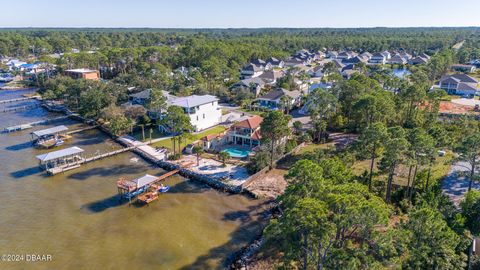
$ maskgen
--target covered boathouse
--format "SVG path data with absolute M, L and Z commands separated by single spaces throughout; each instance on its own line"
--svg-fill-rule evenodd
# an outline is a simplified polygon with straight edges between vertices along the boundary
M 37 146 L 45 148 L 49 148 L 58 145 L 58 141 L 63 143 L 63 139 L 67 139 L 68 137 L 67 133 L 68 129 L 66 126 L 62 125 L 58 126 L 42 130 L 31 132 L 32 141 L 36 144 L 34 145 Z
M 57 170 L 63 171 L 72 167 L 79 166 L 79 162 L 83 161 L 85 159 L 80 155 L 85 151 L 79 147 L 76 146 L 36 156 L 40 163 L 40 166 L 52 174 L 55 174 Z
M 117 181 L 118 192 L 121 198 L 126 198 L 131 202 L 132 198 L 136 197 L 143 193 L 148 191 L 151 186 L 156 182 L 159 181 L 159 177 L 147 174 L 139 178 L 131 180 L 126 180 L 122 178 Z

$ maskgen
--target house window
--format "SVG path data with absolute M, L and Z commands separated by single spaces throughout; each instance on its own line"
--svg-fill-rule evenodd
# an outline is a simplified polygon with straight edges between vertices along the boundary
M 197 114 L 196 118 L 197 122 L 199 120 L 198 116 Z
M 205 119 L 205 114 L 203 114 L 203 119 Z

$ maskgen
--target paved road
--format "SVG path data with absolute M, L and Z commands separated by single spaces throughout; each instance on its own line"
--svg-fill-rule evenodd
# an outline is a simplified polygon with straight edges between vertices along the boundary
M 293 126 L 293 124 L 295 121 L 299 121 L 303 124 L 303 128 L 306 129 L 311 128 L 311 117 L 308 115 L 300 114 L 299 111 L 301 109 L 296 109 L 292 111 L 291 110 L 290 114 L 292 117 L 292 118 L 289 123 L 289 126 Z
M 468 163 L 464 162 L 456 162 L 452 167 L 450 172 L 448 176 L 443 180 L 442 185 L 442 189 L 445 194 L 449 196 L 456 206 L 460 206 L 459 205 L 463 198 L 465 193 L 468 191 L 469 181 L 468 177 L 465 176 L 469 174 L 470 167 Z M 473 186 L 473 189 L 480 189 L 480 183 L 476 182 Z

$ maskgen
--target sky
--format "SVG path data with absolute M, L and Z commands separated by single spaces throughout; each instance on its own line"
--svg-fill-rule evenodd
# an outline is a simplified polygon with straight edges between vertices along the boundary
M 0 28 L 7 27 L 126 27 L 139 28 L 143 27 L 156 28 L 252 28 L 275 27 L 304 28 L 329 27 L 333 28 L 366 27 L 474 26 L 480 26 L 480 0 L 327 0 L 184 0 L 76 0 L 23 0 L 19 1 L 1 0 Z

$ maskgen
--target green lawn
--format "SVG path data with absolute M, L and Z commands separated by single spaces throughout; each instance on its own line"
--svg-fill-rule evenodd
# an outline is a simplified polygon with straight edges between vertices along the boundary
M 215 127 L 210 129 L 199 133 L 197 134 L 192 134 L 192 136 L 181 143 L 181 148 L 184 148 L 183 147 L 208 135 L 221 133 L 222 132 L 226 130 L 226 128 L 222 126 L 217 126 Z M 153 147 L 165 147 L 171 151 L 172 151 L 172 140 L 170 139 L 166 139 L 152 144 Z

